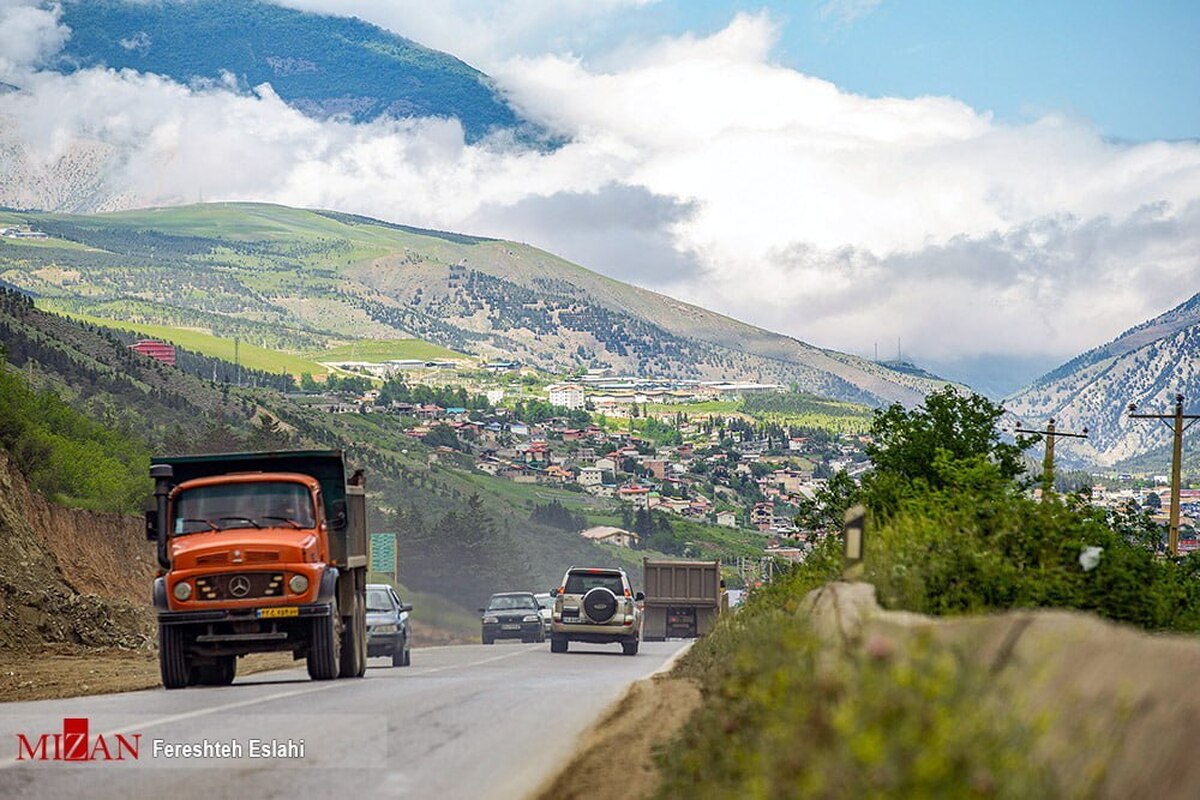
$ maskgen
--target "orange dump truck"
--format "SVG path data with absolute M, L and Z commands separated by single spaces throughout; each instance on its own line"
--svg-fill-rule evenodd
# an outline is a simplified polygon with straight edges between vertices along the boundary
M 147 539 L 156 542 L 160 574 L 154 582 L 153 598 L 158 617 L 160 666 L 163 685 L 170 690 L 196 684 L 221 685 L 234 681 L 237 657 L 253 652 L 284 651 L 306 660 L 309 675 L 317 680 L 363 676 L 366 668 L 365 598 L 367 551 L 365 493 L 360 480 L 348 481 L 341 451 L 294 451 L 153 458 L 150 475 L 155 479 L 156 509 L 147 513 Z

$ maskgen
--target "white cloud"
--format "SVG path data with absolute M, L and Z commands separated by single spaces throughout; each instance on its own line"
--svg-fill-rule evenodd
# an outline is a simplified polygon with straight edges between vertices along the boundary
M 60 10 L 57 4 L 50 5 L 34 0 L 0 0 L 0 79 L 13 77 L 30 67 L 37 66 L 45 56 L 55 53 L 61 48 L 70 31 L 59 23 Z
M 882 0 L 826 0 L 819 6 L 819 16 L 825 20 L 830 20 L 845 25 L 851 24 L 858 19 L 871 13 L 881 4 Z
M 431 48 L 446 51 L 487 72 L 505 58 L 518 54 L 572 51 L 587 44 L 589 37 L 610 23 L 616 15 L 654 4 L 657 0 L 478 0 L 268 0 L 277 4 L 307 11 L 357 17 L 395 32 Z
M 187 88 L 151 76 L 90 70 L 67 76 L 39 72 L 24 83 L 27 93 L 0 96 L 0 109 L 17 125 L 33 166 L 55 164 L 74 136 L 105 142 L 123 155 L 109 164 L 111 185 L 146 204 L 214 200 L 258 200 L 350 211 L 411 224 L 528 240 L 588 266 L 824 346 L 871 354 L 873 344 L 903 340 L 906 355 L 949 361 L 995 352 L 1028 359 L 1070 357 L 1177 303 L 1200 288 L 1200 143 L 1110 143 L 1084 121 L 1048 116 L 1031 125 L 1006 126 L 952 98 L 864 98 L 771 62 L 777 31 L 770 16 L 742 14 L 714 36 L 667 38 L 641 48 L 607 70 L 572 55 L 515 56 L 498 60 L 492 74 L 525 114 L 571 137 L 557 152 L 524 151 L 497 137 L 468 147 L 456 122 L 443 120 L 383 121 L 363 125 L 310 119 L 287 107 L 266 85 L 243 97 L 221 86 Z M 548 26 L 549 3 L 512 1 L 502 6 Z M 586 16 L 583 3 L 567 9 Z

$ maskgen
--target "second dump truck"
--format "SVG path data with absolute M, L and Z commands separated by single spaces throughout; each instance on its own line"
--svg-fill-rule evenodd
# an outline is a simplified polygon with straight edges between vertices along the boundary
M 642 638 L 648 641 L 658 641 L 670 638 L 695 638 L 709 632 L 723 609 L 725 602 L 724 586 L 720 576 L 720 562 L 692 560 L 654 560 L 647 558 L 643 560 L 644 605 Z
M 150 475 L 155 479 L 156 509 L 147 513 L 147 539 L 156 542 L 160 570 L 152 591 L 158 619 L 161 678 L 165 688 L 174 689 L 196 684 L 222 685 L 234 681 L 237 657 L 253 652 L 282 651 L 306 660 L 309 676 L 315 680 L 363 676 L 366 668 L 366 598 L 367 544 L 365 494 L 359 473 L 349 480 L 341 451 L 292 451 L 153 458 Z

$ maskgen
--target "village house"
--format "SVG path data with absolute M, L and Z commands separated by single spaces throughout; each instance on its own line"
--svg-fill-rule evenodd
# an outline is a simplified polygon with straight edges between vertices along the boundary
M 721 511 L 716 514 L 716 524 L 722 526 L 734 528 L 737 527 L 737 516 L 736 512 L 729 510 Z
M 761 531 L 768 531 L 774 523 L 774 503 L 770 502 L 762 502 L 754 504 L 750 514 L 750 524 L 754 527 Z
M 594 486 L 603 483 L 603 470 L 597 467 L 584 467 L 579 470 L 579 475 L 578 482 L 585 487 Z
M 597 526 L 583 531 L 579 534 L 584 538 L 594 542 L 614 545 L 629 548 L 633 547 L 641 540 L 637 533 L 610 526 Z

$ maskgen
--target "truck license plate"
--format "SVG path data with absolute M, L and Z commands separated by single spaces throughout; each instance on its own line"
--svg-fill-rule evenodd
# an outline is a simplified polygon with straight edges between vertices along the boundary
M 298 617 L 299 607 L 280 607 L 276 608 L 258 609 L 257 614 L 258 619 L 259 618 Z

